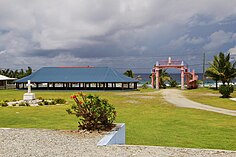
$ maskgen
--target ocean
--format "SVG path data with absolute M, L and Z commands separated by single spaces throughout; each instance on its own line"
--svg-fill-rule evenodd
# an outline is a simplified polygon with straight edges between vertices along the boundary
M 135 79 L 138 75 L 139 76 L 143 79 L 139 81 L 142 83 L 150 82 L 152 80 L 149 78 L 150 74 L 146 73 L 138 73 L 136 74 L 135 75 Z M 181 80 L 181 74 L 179 73 L 169 73 L 173 80 L 174 80 L 178 81 L 176 82 L 180 84 Z M 211 84 L 216 82 L 213 80 L 207 79 L 206 78 L 205 83 L 208 83 Z M 203 73 L 197 73 L 198 77 L 198 80 L 202 80 L 203 76 Z

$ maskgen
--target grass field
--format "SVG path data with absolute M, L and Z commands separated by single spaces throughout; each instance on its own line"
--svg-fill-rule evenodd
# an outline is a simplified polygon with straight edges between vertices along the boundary
M 207 88 L 197 88 L 199 89 L 191 90 L 185 90 L 184 93 L 186 97 L 194 101 L 205 104 L 212 106 L 228 109 L 232 110 L 236 110 L 236 101 L 233 101 L 227 98 L 220 98 L 221 95 L 218 90 L 211 89 Z M 231 98 L 232 97 L 236 98 L 236 92 L 235 92 L 231 94 Z
M 164 101 L 159 92 L 149 89 L 148 90 L 134 91 L 127 91 L 121 92 L 117 91 L 111 92 L 89 92 L 98 95 L 109 100 L 109 102 L 115 106 L 118 113 L 116 121 L 117 123 L 122 122 L 126 123 L 126 140 L 127 144 L 146 145 L 171 146 L 178 147 L 206 148 L 236 150 L 236 117 L 230 116 L 199 110 L 179 108 L 173 106 Z M 68 129 L 73 130 L 77 129 L 77 118 L 72 115 L 68 115 L 65 110 L 70 107 L 68 104 L 63 106 L 51 106 L 29 107 L 0 107 L 0 127 L 23 128 L 37 128 L 60 129 Z M 74 102 L 69 99 L 70 95 L 78 91 L 33 91 L 36 93 L 36 97 L 51 98 L 64 98 L 68 100 L 70 104 Z M 21 99 L 23 94 L 26 91 L 8 90 L 0 90 L 0 99 L 4 100 Z M 209 91 L 202 90 L 202 92 L 207 92 Z M 195 92 L 193 90 L 189 92 Z

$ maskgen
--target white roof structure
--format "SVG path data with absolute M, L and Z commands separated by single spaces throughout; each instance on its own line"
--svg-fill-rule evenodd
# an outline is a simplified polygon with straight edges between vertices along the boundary
M 3 75 L 0 75 L 0 81 L 12 80 L 16 80 L 18 78 L 10 78 Z

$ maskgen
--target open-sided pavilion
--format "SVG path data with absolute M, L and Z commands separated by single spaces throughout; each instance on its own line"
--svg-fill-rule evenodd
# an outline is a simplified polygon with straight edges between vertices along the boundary
M 6 76 L 2 75 L 0 75 L 0 89 L 14 88 L 15 86 L 11 84 L 8 84 L 8 81 L 12 81 L 18 79 L 16 78 L 10 78 Z
M 40 69 L 28 76 L 21 79 L 15 81 L 16 85 L 16 88 L 26 88 L 26 85 L 29 79 L 32 84 L 32 88 L 41 89 L 63 89 L 94 90 L 98 90 L 121 89 L 136 89 L 138 81 L 128 77 L 120 73 L 114 69 L 109 67 L 94 67 L 88 66 L 84 67 L 78 66 L 73 67 L 44 67 Z

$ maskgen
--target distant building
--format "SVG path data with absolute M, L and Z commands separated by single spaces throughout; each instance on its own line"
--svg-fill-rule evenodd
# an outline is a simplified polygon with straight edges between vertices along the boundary
M 8 84 L 8 81 L 12 81 L 17 79 L 15 78 L 11 78 L 1 75 L 0 76 L 0 89 L 15 88 L 15 85 L 11 84 Z
M 122 74 L 112 68 L 106 67 L 92 67 L 88 66 L 84 67 L 79 67 L 44 67 L 38 70 L 30 75 L 15 81 L 16 85 L 16 88 L 26 88 L 27 81 L 30 80 L 33 86 L 32 88 L 43 89 L 66 89 L 85 90 L 89 89 L 92 90 L 98 90 L 121 89 L 136 89 L 138 81 L 137 81 Z

